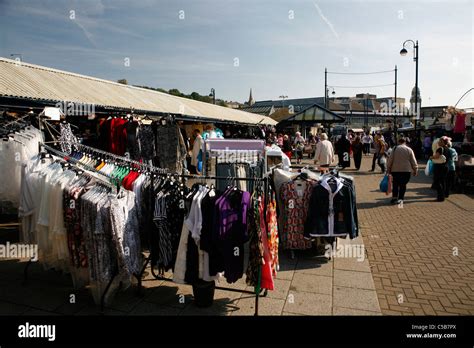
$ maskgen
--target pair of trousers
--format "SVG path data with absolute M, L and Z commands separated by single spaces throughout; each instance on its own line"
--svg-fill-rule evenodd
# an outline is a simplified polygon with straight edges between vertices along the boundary
M 409 181 L 411 176 L 411 172 L 392 172 L 393 182 L 392 181 L 393 186 L 392 191 L 392 197 L 395 198 L 403 200 L 406 192 L 407 185 Z
M 362 157 L 362 152 L 359 150 L 360 151 L 356 152 L 353 153 L 354 161 L 356 169 L 360 169 Z
M 365 143 L 364 146 L 364 154 L 369 154 L 370 152 L 371 144 L 369 143 Z
M 379 155 L 378 153 L 374 153 L 373 157 L 371 170 L 374 171 L 375 169 L 375 165 Z
M 433 185 L 434 187 L 437 191 L 437 199 L 440 201 L 444 200 L 446 192 L 447 183 L 447 179 L 448 169 L 445 164 L 434 164 L 433 167 Z
M 445 192 L 445 196 L 446 198 L 449 197 L 450 189 L 451 191 L 454 187 L 455 179 L 455 171 L 448 170 L 450 171 L 447 172 L 446 183 Z

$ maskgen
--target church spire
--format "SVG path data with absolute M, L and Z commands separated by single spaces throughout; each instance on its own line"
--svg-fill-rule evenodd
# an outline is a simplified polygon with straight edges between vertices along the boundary
M 252 90 L 250 87 L 250 92 L 248 104 L 250 106 L 252 106 L 255 102 L 252 95 Z

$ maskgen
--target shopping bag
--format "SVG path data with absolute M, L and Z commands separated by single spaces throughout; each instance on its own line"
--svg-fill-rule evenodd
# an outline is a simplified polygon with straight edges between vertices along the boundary
M 432 175 L 433 171 L 433 163 L 431 159 L 427 162 L 425 169 L 425 175 L 428 176 Z
M 392 192 L 392 175 L 388 175 L 388 188 L 386 194 L 387 195 L 391 194 Z
M 379 187 L 380 191 L 386 193 L 388 192 L 389 176 L 387 175 L 386 174 L 380 183 Z

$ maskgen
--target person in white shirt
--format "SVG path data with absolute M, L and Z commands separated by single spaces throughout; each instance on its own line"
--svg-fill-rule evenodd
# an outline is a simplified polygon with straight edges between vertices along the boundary
M 315 164 L 319 164 L 323 171 L 331 165 L 334 160 L 334 149 L 332 143 L 328 139 L 327 133 L 322 133 L 320 136 L 321 141 L 316 145 L 316 149 L 315 153 L 314 162 Z
M 363 148 L 364 152 L 365 155 L 370 154 L 370 149 L 372 142 L 373 144 L 373 139 L 371 135 L 367 133 L 362 137 Z

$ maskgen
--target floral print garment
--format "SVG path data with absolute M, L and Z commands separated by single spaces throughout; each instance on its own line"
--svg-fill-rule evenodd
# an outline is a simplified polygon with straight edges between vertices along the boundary
M 276 209 L 276 204 L 275 197 L 272 193 L 271 199 L 269 201 L 267 206 L 266 217 L 268 232 L 268 241 L 269 249 L 271 254 L 272 262 L 272 273 L 275 277 L 279 266 L 279 261 L 278 254 L 279 244 L 278 227 Z
M 283 219 L 282 230 L 280 235 L 284 249 L 302 250 L 311 248 L 311 240 L 304 239 L 303 232 L 308 210 L 309 202 L 315 181 L 309 180 L 305 182 L 305 186 L 302 191 L 297 191 L 297 186 L 294 180 L 283 184 L 280 189 L 280 197 L 282 204 L 282 213 Z M 298 192 L 302 192 L 301 196 Z

